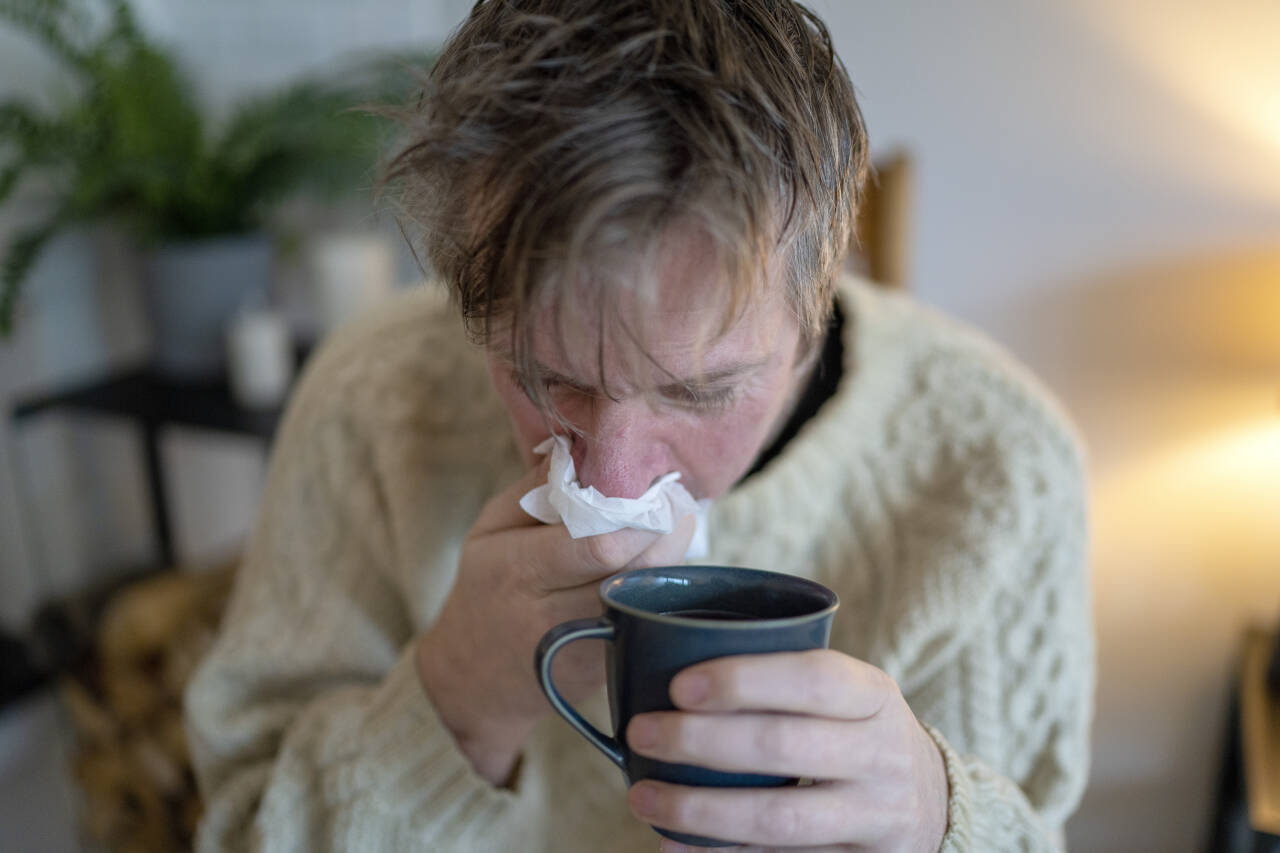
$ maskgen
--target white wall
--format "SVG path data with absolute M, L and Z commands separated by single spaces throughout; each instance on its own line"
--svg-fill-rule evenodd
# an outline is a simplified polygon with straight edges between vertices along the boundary
M 1100 674 L 1092 786 L 1068 834 L 1075 850 L 1188 852 L 1202 846 L 1231 662 L 1239 629 L 1250 619 L 1275 619 L 1280 598 L 1280 257 L 1280 8 L 1268 0 L 1143 0 L 1042 3 L 812 0 L 826 19 L 859 91 L 876 150 L 905 145 L 919 166 L 914 274 L 918 295 L 986 329 L 1013 349 L 1066 401 L 1090 445 L 1094 486 L 1094 562 Z M 335 0 L 197 5 L 151 1 L 142 5 L 143 19 L 177 44 L 196 69 L 214 104 L 360 45 L 395 44 L 444 34 L 470 2 L 385 0 L 361 7 Z M 5 591 L 22 587 L 31 549 L 12 548 L 21 528 L 10 501 L 12 474 L 0 461 L 0 531 Z M 47 349 L 29 341 L 0 347 L 0 397 L 54 375 L 29 353 Z M 227 521 L 226 496 L 244 493 L 243 483 L 226 483 L 199 511 L 188 505 L 179 530 L 200 531 L 214 518 L 229 540 L 246 519 Z M 45 75 L 36 56 L 0 41 L 0 86 Z M 44 506 L 63 506 L 58 476 L 48 474 Z M 64 540 L 60 561 L 85 561 L 93 543 L 71 548 Z M 205 446 L 214 455 L 249 450 Z M 42 458 L 52 472 L 53 447 Z

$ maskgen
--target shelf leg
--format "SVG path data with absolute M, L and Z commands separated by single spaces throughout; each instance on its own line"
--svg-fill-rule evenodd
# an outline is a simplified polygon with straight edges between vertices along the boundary
M 166 569 L 172 568 L 176 564 L 173 544 L 172 531 L 168 510 L 168 502 L 160 456 L 159 437 L 160 430 L 157 424 L 146 422 L 143 427 L 143 433 L 146 470 L 150 494 L 153 525 L 162 566 Z

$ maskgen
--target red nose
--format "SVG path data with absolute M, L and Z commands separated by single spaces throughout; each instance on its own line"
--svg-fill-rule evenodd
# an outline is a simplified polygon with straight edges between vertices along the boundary
M 657 438 L 649 412 L 640 412 L 626 403 L 609 402 L 592 419 L 594 428 L 586 429 L 572 440 L 572 454 L 579 483 L 582 487 L 593 486 L 604 495 L 611 497 L 636 498 L 644 494 L 653 481 L 672 470 L 672 462 L 663 442 Z

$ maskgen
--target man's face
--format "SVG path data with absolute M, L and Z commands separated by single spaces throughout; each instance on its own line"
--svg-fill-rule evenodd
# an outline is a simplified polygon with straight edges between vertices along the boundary
M 673 252 L 664 264 L 658 301 L 637 324 L 652 361 L 636 356 L 634 348 L 606 338 L 603 348 L 603 367 L 609 398 L 599 383 L 598 325 L 589 311 L 570 312 L 563 324 L 564 343 L 557 346 L 551 322 L 538 325 L 533 350 L 539 373 L 528 382 L 543 382 L 562 417 L 582 433 L 569 436 L 580 485 L 593 486 L 606 496 L 636 498 L 657 478 L 671 471 L 682 472 L 682 482 L 696 498 L 715 498 L 726 492 L 746 471 L 783 420 L 805 378 L 797 360 L 800 331 L 780 285 L 754 301 L 727 332 L 708 341 L 705 334 L 723 309 L 708 294 L 706 267 L 694 250 Z M 549 436 L 553 426 L 530 401 L 513 374 L 510 358 L 493 346 L 487 352 L 490 375 L 510 415 L 526 464 L 534 464 L 532 448 Z

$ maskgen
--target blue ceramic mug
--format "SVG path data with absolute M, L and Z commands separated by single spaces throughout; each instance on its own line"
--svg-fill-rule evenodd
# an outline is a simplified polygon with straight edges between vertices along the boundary
M 644 778 L 680 784 L 725 787 L 773 787 L 798 783 L 797 779 L 768 775 L 723 772 L 694 766 L 657 761 L 631 752 L 622 736 L 633 715 L 675 709 L 669 698 L 669 683 L 683 669 L 701 661 L 731 655 L 807 650 L 827 647 L 833 615 L 839 604 L 835 593 L 816 582 L 784 574 L 745 568 L 682 565 L 635 570 L 618 574 L 602 582 L 598 593 L 607 611 L 602 617 L 569 621 L 550 630 L 542 637 L 535 654 L 535 672 L 554 710 L 621 769 L 629 785 Z M 607 683 L 614 737 L 597 730 L 561 697 L 552 680 L 551 669 L 556 652 L 572 641 L 591 638 L 608 640 Z M 660 834 L 686 844 L 701 846 L 725 846 L 738 843 L 705 838 L 654 827 Z

